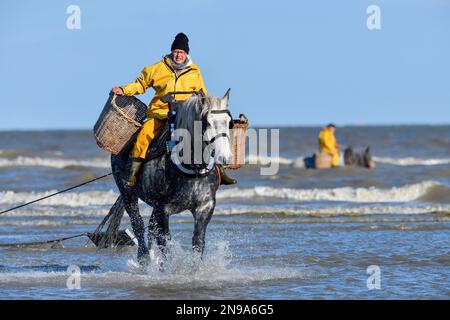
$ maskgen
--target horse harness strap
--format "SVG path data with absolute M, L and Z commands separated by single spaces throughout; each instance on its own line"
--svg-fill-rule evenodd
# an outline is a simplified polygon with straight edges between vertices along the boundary
M 221 174 L 219 169 L 218 166 L 215 166 L 216 174 L 217 172 L 218 182 L 218 188 L 221 184 L 221 180 L 222 180 L 221 178 Z
M 210 113 L 215 114 L 227 113 L 232 121 L 230 121 L 230 129 L 232 128 L 233 118 L 232 114 L 231 113 L 228 109 L 224 109 L 226 110 L 211 110 Z
M 204 96 L 204 92 L 187 91 L 179 92 L 170 92 L 160 99 L 169 105 L 168 124 L 168 135 L 166 138 L 166 151 L 161 150 L 157 153 L 153 154 L 153 158 L 161 155 L 165 153 L 170 155 L 171 162 L 183 173 L 190 176 L 203 176 L 209 173 L 214 168 L 215 164 L 214 158 L 210 156 L 210 160 L 206 163 L 202 165 L 187 165 L 182 163 L 172 152 L 176 144 L 175 139 L 175 130 L 177 129 L 175 125 L 178 105 L 174 97 L 177 94 L 196 94 L 202 97 Z M 204 141 L 205 145 L 210 146 L 216 139 L 223 137 L 230 139 L 229 135 L 225 133 L 219 133 L 208 141 Z M 232 114 L 226 109 L 224 110 L 210 110 L 209 112 L 213 114 L 218 114 L 227 113 L 231 120 L 233 120 Z M 219 186 L 221 182 L 221 176 L 218 170 Z M 230 122 L 230 129 L 232 125 L 232 121 Z M 208 122 L 205 127 L 210 126 Z
M 225 137 L 229 139 L 230 141 L 230 137 L 227 134 L 223 132 L 218 134 L 209 140 L 204 142 L 206 145 L 210 145 L 210 144 L 214 143 L 215 140 L 221 137 Z M 211 110 L 210 113 L 214 114 L 218 114 L 227 113 L 230 117 L 231 121 L 230 122 L 230 130 L 232 127 L 233 118 L 231 112 L 228 110 Z M 209 124 L 206 125 L 209 126 Z
M 173 159 L 173 154 L 171 154 L 169 161 L 175 166 L 184 174 L 190 176 L 200 177 L 206 175 L 214 168 L 215 164 L 214 158 L 210 158 L 210 160 L 207 166 L 205 167 L 200 167 L 189 165 L 184 164 L 179 161 L 176 160 L 178 159 Z
M 229 136 L 225 133 L 221 133 L 219 134 L 218 134 L 208 141 L 204 141 L 204 142 L 206 145 L 210 145 L 210 144 L 214 143 L 215 140 L 221 137 L 224 137 L 229 138 Z

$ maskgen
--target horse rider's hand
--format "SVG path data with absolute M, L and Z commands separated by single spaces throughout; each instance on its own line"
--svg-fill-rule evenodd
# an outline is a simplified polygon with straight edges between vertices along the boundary
M 111 91 L 113 93 L 117 95 L 123 95 L 123 91 L 122 88 L 118 87 L 113 87 Z

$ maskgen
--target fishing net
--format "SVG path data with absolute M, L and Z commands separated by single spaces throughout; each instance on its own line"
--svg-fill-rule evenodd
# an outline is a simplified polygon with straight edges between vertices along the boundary
M 124 209 L 123 200 L 122 196 L 119 196 L 115 203 L 97 228 L 93 233 L 88 233 L 87 235 L 92 242 L 99 248 L 105 248 L 122 246 L 127 245 L 134 245 L 133 240 L 127 232 L 123 230 L 119 230 L 120 224 L 125 210 Z

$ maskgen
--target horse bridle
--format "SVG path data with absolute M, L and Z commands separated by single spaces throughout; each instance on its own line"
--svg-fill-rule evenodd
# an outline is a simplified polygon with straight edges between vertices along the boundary
M 214 159 L 213 153 L 210 154 L 210 160 L 209 162 L 199 166 L 197 165 L 189 165 L 187 166 L 180 162 L 176 161 L 178 159 L 172 157 L 176 156 L 172 153 L 171 153 L 170 157 L 172 161 L 178 168 L 182 172 L 189 175 L 197 175 L 197 176 L 206 174 L 212 170 L 215 164 Z M 212 144 L 218 139 L 222 137 L 226 137 L 230 141 L 231 139 L 229 135 L 223 132 L 216 135 L 209 140 L 203 142 L 207 147 Z M 211 110 L 208 112 L 216 114 L 226 113 L 230 116 L 230 121 L 229 128 L 231 129 L 233 125 L 233 117 L 231 114 L 231 112 L 226 109 L 224 110 Z M 211 124 L 207 120 L 207 115 L 204 115 L 201 120 L 203 129 L 202 131 L 202 135 L 207 128 L 211 127 Z
M 226 137 L 229 141 L 231 140 L 229 135 L 228 135 L 224 132 L 223 132 L 216 135 L 209 140 L 203 142 L 208 146 L 213 143 L 218 139 L 222 137 Z M 209 111 L 210 113 L 217 114 L 227 113 L 229 115 L 230 119 L 229 129 L 232 129 L 233 118 L 229 110 L 227 109 L 223 109 L 225 110 L 213 110 Z M 212 126 L 207 122 L 207 118 L 205 115 L 202 119 L 202 123 L 204 124 L 205 129 Z

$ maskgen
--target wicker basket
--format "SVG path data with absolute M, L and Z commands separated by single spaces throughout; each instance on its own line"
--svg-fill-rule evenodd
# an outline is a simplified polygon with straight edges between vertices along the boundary
M 134 140 L 133 137 L 140 128 L 146 116 L 147 106 L 140 100 L 132 96 L 120 96 L 111 94 L 102 111 L 94 127 L 94 136 L 99 147 L 113 154 L 117 155 L 123 150 Z
M 248 126 L 248 122 L 246 121 L 235 120 L 233 123 L 232 132 L 232 142 L 231 146 L 232 152 L 232 162 L 227 168 L 233 169 L 237 169 L 241 167 L 245 162 L 246 138 L 246 133 Z
M 315 163 L 315 168 L 320 169 L 324 169 L 331 168 L 332 166 L 332 156 L 329 154 L 323 151 L 320 151 L 314 155 Z

